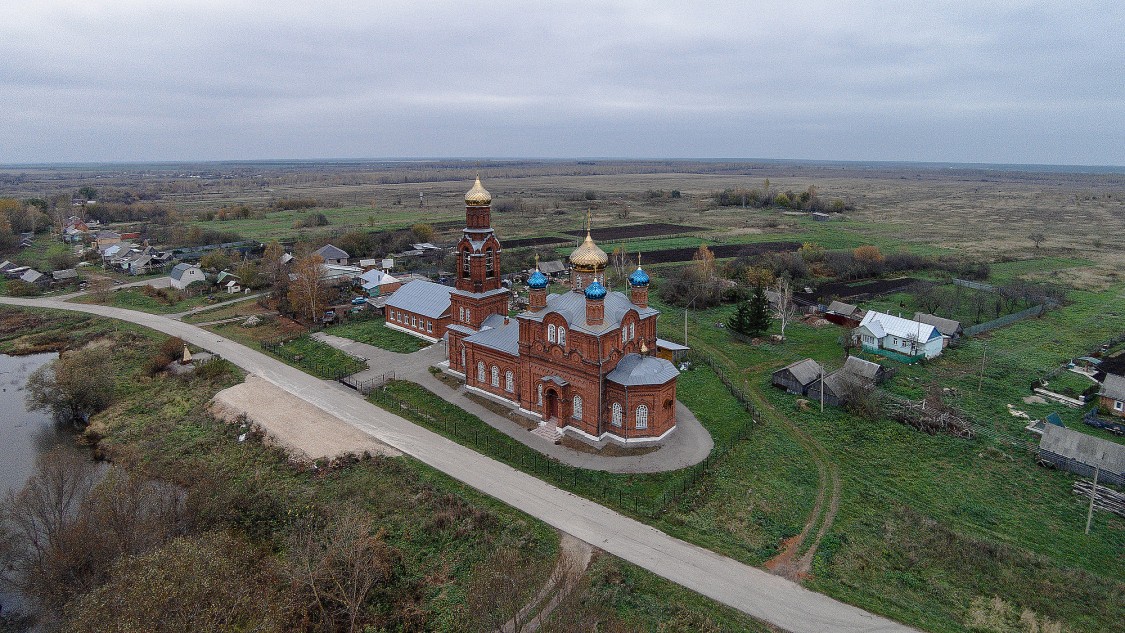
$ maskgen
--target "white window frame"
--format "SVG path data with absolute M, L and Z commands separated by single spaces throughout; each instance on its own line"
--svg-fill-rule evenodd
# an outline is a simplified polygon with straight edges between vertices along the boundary
M 460 306 L 459 309 L 459 320 L 462 322 L 466 321 L 465 320 L 465 310 L 464 306 Z
M 494 365 L 491 368 L 491 381 L 490 383 L 492 387 L 499 388 L 500 384 L 500 377 L 499 368 Z
M 583 403 L 582 399 L 580 395 L 574 395 L 572 403 L 572 417 L 575 419 L 581 420 L 583 416 Z
M 478 361 L 477 368 L 477 379 L 478 383 L 484 384 L 486 378 L 485 376 L 486 372 L 485 365 L 482 361 Z
M 432 333 L 433 331 L 433 325 L 432 320 L 427 320 L 426 323 L 426 328 L 428 333 Z
M 460 363 L 463 369 L 466 364 L 466 349 L 462 345 L 460 352 Z
M 559 345 L 565 348 L 566 344 L 566 336 L 567 332 L 565 327 L 559 325 L 557 332 L 557 337 Z
M 635 322 L 630 322 L 629 327 L 629 340 L 633 340 L 635 337 Z
M 1114 408 L 1114 410 L 1119 411 L 1125 410 L 1125 402 L 1121 401 L 1115 401 Z
M 639 430 L 648 429 L 648 424 L 649 410 L 647 406 L 643 404 L 636 407 L 635 418 L 635 428 Z
M 622 426 L 622 422 L 623 412 L 620 403 L 614 402 L 611 407 L 611 422 L 613 426 L 620 427 Z
M 513 372 L 509 370 L 505 374 L 505 391 L 512 393 L 514 392 L 514 376 Z
M 537 391 L 537 403 L 540 408 L 543 404 L 543 385 L 539 383 Z
M 556 343 L 556 326 L 553 324 L 548 324 L 547 331 L 547 338 L 548 342 L 552 343 Z

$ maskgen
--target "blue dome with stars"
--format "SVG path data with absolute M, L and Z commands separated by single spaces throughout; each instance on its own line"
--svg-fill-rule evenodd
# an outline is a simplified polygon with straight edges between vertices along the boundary
M 603 300 L 607 293 L 607 289 L 596 280 L 595 280 L 587 286 L 585 290 L 585 295 L 587 299 L 594 300 Z
M 645 286 L 649 284 L 650 280 L 648 274 L 639 267 L 629 276 L 629 281 L 632 286 Z
M 532 273 L 528 279 L 527 284 L 531 289 L 543 289 L 547 287 L 549 283 L 547 276 L 537 269 Z

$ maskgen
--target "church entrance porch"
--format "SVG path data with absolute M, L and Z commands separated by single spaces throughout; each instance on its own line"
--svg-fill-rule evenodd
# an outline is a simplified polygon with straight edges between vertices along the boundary
M 544 414 L 544 419 L 549 422 L 554 422 L 557 427 L 561 417 L 560 412 L 560 399 L 557 391 L 552 388 L 548 388 L 545 393 Z

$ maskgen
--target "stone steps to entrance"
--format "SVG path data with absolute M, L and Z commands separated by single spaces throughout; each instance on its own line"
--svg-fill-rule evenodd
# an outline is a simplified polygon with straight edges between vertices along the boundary
M 561 441 L 563 435 L 554 423 L 541 422 L 537 428 L 531 431 L 532 434 L 543 438 L 554 443 Z

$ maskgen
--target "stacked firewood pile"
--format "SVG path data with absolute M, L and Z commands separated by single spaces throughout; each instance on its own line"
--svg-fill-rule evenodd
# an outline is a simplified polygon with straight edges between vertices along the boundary
M 1094 495 L 1094 508 L 1111 512 L 1125 518 L 1125 494 L 1103 486 L 1098 485 Z M 1072 493 L 1088 498 L 1090 497 L 1093 481 L 1082 479 L 1073 483 Z

